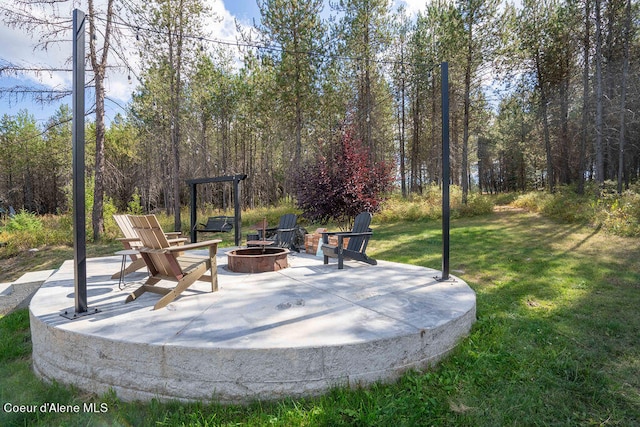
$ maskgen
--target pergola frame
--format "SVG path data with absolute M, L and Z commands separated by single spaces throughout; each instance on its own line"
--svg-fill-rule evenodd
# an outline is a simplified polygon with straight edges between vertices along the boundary
M 233 192 L 234 204 L 234 221 L 235 245 L 240 246 L 241 236 L 240 223 L 241 219 L 240 198 L 240 191 L 239 182 L 247 178 L 247 174 L 237 174 L 237 175 L 206 178 L 191 179 L 186 181 L 190 186 L 191 198 L 190 223 L 190 238 L 192 243 L 197 242 L 197 231 L 196 227 L 197 223 L 197 209 L 196 205 L 197 199 L 197 185 L 200 184 L 226 182 L 233 182 L 234 186 Z

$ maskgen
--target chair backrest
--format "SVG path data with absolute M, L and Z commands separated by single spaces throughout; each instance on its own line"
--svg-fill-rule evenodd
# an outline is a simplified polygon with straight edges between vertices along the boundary
M 141 239 L 143 248 L 154 249 L 161 249 L 168 248 L 170 245 L 163 230 L 160 225 L 155 215 L 147 215 L 133 216 L 129 217 L 135 231 Z M 153 275 L 159 274 L 171 277 L 176 275 L 175 267 L 179 268 L 178 264 L 164 253 L 160 252 L 143 253 L 143 257 Z M 149 265 L 149 261 L 153 264 Z
M 138 235 L 134 230 L 128 215 L 124 214 L 118 215 L 113 215 L 114 220 L 120 229 L 124 238 L 129 239 L 139 239 Z M 139 240 L 137 241 L 129 241 L 128 243 L 131 248 L 135 249 L 142 246 L 142 244 Z
M 292 248 L 294 242 L 295 236 L 295 229 L 297 222 L 297 214 L 285 214 L 280 217 L 277 232 L 277 245 L 280 247 Z
M 139 238 L 133 229 L 133 228 L 128 215 L 123 214 L 119 215 L 113 215 L 114 220 L 120 229 L 122 233 L 124 238 Z
M 372 219 L 372 214 L 368 212 L 362 212 L 356 216 L 352 230 L 352 232 L 357 233 L 361 233 L 371 231 L 369 227 Z M 366 247 L 362 247 L 368 243 L 369 236 L 358 236 L 354 237 L 351 237 L 347 246 L 347 250 L 358 252 L 362 252 Z
M 279 229 L 290 229 L 295 227 L 297 222 L 297 215 L 295 214 L 289 213 L 291 214 L 286 214 L 281 216 L 279 220 L 278 230 Z
M 129 218 L 135 232 L 140 239 L 144 247 L 151 249 L 159 249 L 168 248 L 170 245 L 163 230 L 158 221 L 155 215 L 130 215 Z

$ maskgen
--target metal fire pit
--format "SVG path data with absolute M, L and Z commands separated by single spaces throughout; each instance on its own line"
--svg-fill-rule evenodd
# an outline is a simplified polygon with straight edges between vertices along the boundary
M 287 257 L 289 250 L 285 248 L 271 248 L 251 247 L 232 250 L 228 252 L 228 270 L 240 273 L 256 273 L 272 271 L 276 271 L 288 267 Z

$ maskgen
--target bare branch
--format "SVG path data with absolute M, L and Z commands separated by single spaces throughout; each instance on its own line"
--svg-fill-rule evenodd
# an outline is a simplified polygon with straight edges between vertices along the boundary
M 7 97 L 16 101 L 23 100 L 29 98 L 40 104 L 46 104 L 56 102 L 70 95 L 71 95 L 71 90 L 62 88 L 46 89 L 30 86 L 16 85 L 18 86 L 6 87 L 0 87 L 0 98 Z

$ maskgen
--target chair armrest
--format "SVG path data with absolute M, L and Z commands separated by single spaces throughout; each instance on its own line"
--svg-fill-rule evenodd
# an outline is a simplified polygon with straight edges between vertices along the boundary
M 167 241 L 171 244 L 180 243 L 185 242 L 189 240 L 188 238 L 176 238 L 172 239 L 168 239 Z M 183 245 L 182 247 L 184 247 Z
M 366 236 L 370 236 L 374 233 L 371 231 L 367 232 L 338 232 L 333 234 L 345 237 L 351 237 Z
M 168 252 L 181 252 L 187 250 L 197 249 L 214 246 L 223 241 L 220 239 L 216 239 L 214 240 L 210 240 L 199 242 L 178 246 L 173 246 L 168 248 L 162 249 Z
M 295 228 L 278 228 L 274 231 L 283 232 L 295 231 L 297 228 L 293 227 Z M 267 231 L 269 230 L 268 228 Z
M 116 238 L 117 241 L 124 242 L 139 242 L 142 241 L 138 238 Z
M 165 232 L 165 234 L 167 237 L 172 236 L 179 236 L 183 233 L 179 231 L 174 231 L 176 232 Z
M 323 232 L 322 235 L 323 239 L 322 240 L 324 244 L 328 244 L 328 236 L 338 236 L 349 237 L 368 236 L 372 236 L 373 232 L 372 231 L 364 232 L 356 233 L 358 232 L 352 232 L 348 231 L 350 232 Z

